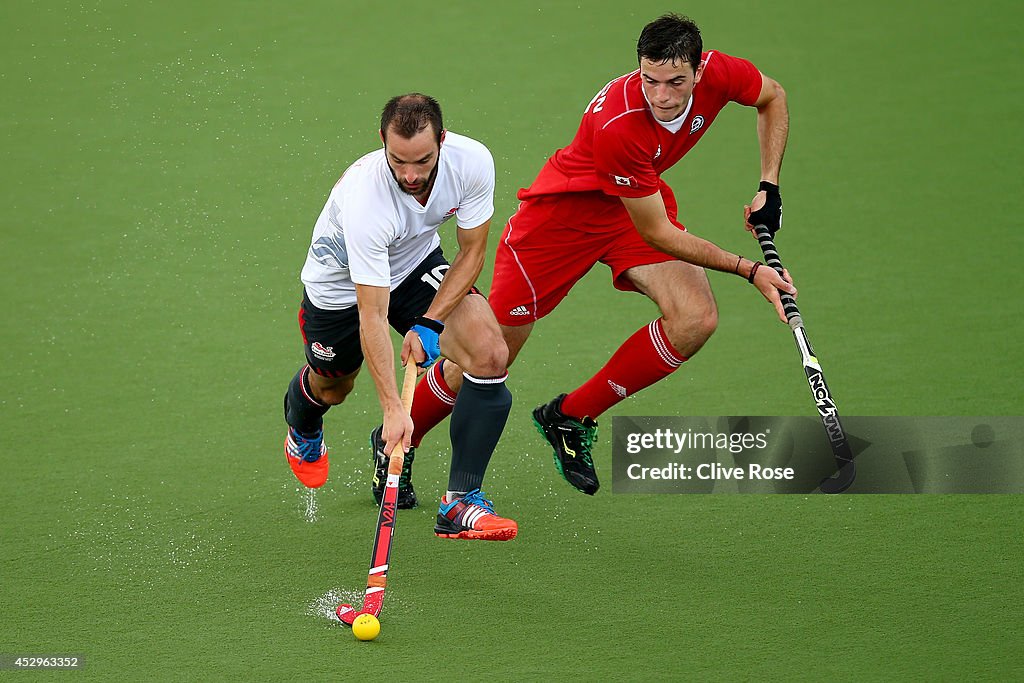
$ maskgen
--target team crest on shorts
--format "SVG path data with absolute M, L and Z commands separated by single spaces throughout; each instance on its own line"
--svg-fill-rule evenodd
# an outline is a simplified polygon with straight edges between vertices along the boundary
M 334 359 L 336 355 L 332 347 L 325 347 L 319 342 L 313 342 L 311 346 L 311 350 L 314 356 L 322 360 L 329 361 Z

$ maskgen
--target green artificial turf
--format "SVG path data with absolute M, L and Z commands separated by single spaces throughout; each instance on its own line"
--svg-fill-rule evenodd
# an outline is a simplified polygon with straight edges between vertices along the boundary
M 0 363 L 0 654 L 76 654 L 87 660 L 76 680 L 542 679 L 1010 680 L 1024 674 L 1019 634 L 1023 518 L 1019 496 L 632 496 L 611 494 L 610 429 L 612 415 L 814 415 L 790 334 L 752 287 L 733 276 L 710 274 L 722 314 L 719 330 L 707 347 L 676 374 L 604 415 L 595 459 L 606 486 L 590 499 L 561 481 L 529 419 L 530 408 L 583 383 L 623 340 L 657 314 L 643 297 L 613 291 L 600 266 L 576 287 L 561 308 L 540 323 L 512 371 L 513 413 L 484 485 L 499 512 L 520 522 L 520 537 L 508 544 L 440 541 L 431 534 L 435 501 L 447 479 L 447 425 L 428 436 L 415 461 L 421 509 L 400 513 L 381 637 L 364 644 L 326 616 L 339 599 L 360 599 L 376 514 L 369 492 L 367 434 L 381 417 L 368 374 L 346 404 L 326 416 L 332 479 L 313 496 L 302 490 L 283 463 L 281 397 L 303 354 L 295 319 L 309 234 L 328 191 L 347 164 L 376 146 L 379 109 L 391 95 L 421 89 L 442 101 L 448 127 L 486 142 L 497 165 L 495 235 L 546 157 L 570 141 L 586 103 L 609 79 L 634 68 L 635 39 L 643 24 L 667 9 L 689 11 L 703 28 L 707 47 L 749 58 L 787 89 L 793 125 L 781 183 L 786 219 L 778 246 L 799 287 L 803 315 L 842 412 L 851 415 L 1020 415 L 1022 251 L 1019 166 L 1024 98 L 1014 84 L 1021 59 L 1018 4 L 727 2 L 682 7 L 653 3 L 248 3 L 211 1 L 182 3 L 8 2 L 0 10 L 0 114 L 2 211 Z M 668 174 L 688 228 L 734 251 L 757 254 L 739 219 L 759 180 L 754 112 L 733 105 L 692 154 Z

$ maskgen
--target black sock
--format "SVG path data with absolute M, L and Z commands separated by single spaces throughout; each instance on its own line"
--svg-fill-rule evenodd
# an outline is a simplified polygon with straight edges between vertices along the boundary
M 304 436 L 311 436 L 322 429 L 323 423 L 322 417 L 326 413 L 330 406 L 320 404 L 314 398 L 308 382 L 309 366 L 303 366 L 290 382 L 284 401 L 286 422 Z
M 452 446 L 452 459 L 448 490 L 466 492 L 480 488 L 491 457 L 506 423 L 512 403 L 512 396 L 505 384 L 506 375 L 498 378 L 477 378 L 464 373 L 465 380 L 457 396 L 450 422 L 450 431 Z

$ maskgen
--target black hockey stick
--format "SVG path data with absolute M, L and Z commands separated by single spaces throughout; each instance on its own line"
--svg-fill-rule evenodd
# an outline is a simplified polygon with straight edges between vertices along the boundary
M 827 384 L 821 367 L 808 339 L 799 309 L 793 296 L 780 291 L 781 302 L 798 347 L 809 386 L 829 441 L 838 470 L 836 475 L 823 480 L 819 486 L 824 493 L 841 493 L 852 485 L 856 476 L 855 464 L 847 436 L 841 424 L 838 410 Z M 782 276 L 783 266 L 770 232 L 765 225 L 756 225 L 755 232 L 767 265 L 775 269 Z

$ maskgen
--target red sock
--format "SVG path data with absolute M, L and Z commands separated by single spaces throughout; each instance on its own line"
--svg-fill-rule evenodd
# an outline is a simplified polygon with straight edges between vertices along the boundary
M 661 317 L 635 333 L 616 351 L 605 366 L 593 377 L 565 398 L 562 405 L 562 413 L 577 418 L 588 417 L 595 419 L 613 405 L 671 374 L 687 359 L 679 354 L 670 344 L 664 331 Z
M 418 447 L 424 435 L 451 414 L 456 400 L 456 395 L 445 382 L 442 369 L 443 361 L 439 361 L 430 367 L 416 387 L 411 414 L 414 424 L 414 431 L 412 437 L 412 447 Z

